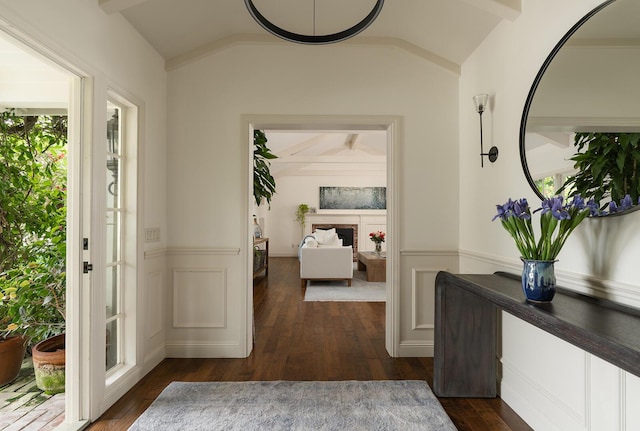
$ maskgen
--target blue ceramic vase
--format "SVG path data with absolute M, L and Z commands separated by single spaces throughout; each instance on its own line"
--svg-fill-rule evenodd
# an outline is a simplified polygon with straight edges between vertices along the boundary
M 520 258 L 523 262 L 524 266 L 522 274 L 522 286 L 525 296 L 528 301 L 542 303 L 551 301 L 555 295 L 556 289 L 556 281 L 554 269 L 554 265 L 555 261 L 543 260 L 535 260 Z

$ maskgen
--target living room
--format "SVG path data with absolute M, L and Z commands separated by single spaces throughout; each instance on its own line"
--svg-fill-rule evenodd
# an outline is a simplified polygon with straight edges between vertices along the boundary
M 386 163 L 387 135 L 385 131 L 367 130 L 282 131 L 278 130 L 264 130 L 268 146 L 278 158 L 270 160 L 270 170 L 276 182 L 276 191 L 269 205 L 265 202 L 255 211 L 264 236 L 269 237 L 270 256 L 297 257 L 299 244 L 304 236 L 313 232 L 315 224 L 324 229 L 331 226 L 344 224 L 355 225 L 355 241 L 343 245 L 354 245 L 354 251 L 374 251 L 374 243 L 369 240 L 369 232 L 386 231 L 386 198 L 384 208 L 361 208 L 341 209 L 327 208 L 328 202 L 320 202 L 321 192 L 326 187 L 344 187 L 354 194 L 358 188 L 380 187 L 386 189 L 387 167 Z M 300 204 L 306 204 L 309 208 L 302 226 L 296 219 L 296 212 Z M 349 200 L 345 198 L 344 206 L 349 206 Z

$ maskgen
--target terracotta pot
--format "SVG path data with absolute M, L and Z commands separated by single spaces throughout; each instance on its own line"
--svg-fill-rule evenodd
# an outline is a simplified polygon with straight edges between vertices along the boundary
M 65 366 L 66 362 L 65 355 L 65 334 L 61 334 L 42 341 L 35 345 L 32 349 L 32 354 L 36 381 L 36 385 L 47 394 L 52 394 L 64 392 L 65 388 Z
M 19 374 L 24 357 L 26 346 L 24 338 L 20 336 L 13 336 L 1 341 L 0 342 L 0 386 L 8 383 L 14 380 Z

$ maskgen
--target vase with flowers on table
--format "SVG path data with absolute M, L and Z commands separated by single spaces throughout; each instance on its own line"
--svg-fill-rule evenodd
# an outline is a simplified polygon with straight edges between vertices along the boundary
M 375 243 L 375 253 L 380 256 L 382 249 L 381 245 L 385 240 L 385 233 L 381 231 L 374 231 L 376 232 L 371 232 L 369 235 L 370 239 Z
M 497 205 L 497 213 L 492 220 L 500 219 L 503 227 L 512 237 L 521 255 L 521 259 L 523 263 L 522 284 L 523 291 L 527 300 L 533 302 L 549 302 L 554 298 L 556 281 L 554 269 L 554 263 L 565 242 L 578 225 L 589 215 L 597 215 L 598 205 L 592 200 L 585 202 L 579 195 L 575 195 L 566 204 L 562 195 L 542 200 L 541 207 L 532 212 L 525 198 L 514 201 L 510 198 L 504 205 Z M 540 237 L 536 240 L 532 222 L 532 214 L 540 212 Z

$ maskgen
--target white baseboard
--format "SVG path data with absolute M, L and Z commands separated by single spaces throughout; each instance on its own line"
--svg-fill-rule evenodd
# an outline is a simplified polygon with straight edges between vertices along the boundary
M 433 341 L 415 341 L 402 341 L 399 346 L 398 353 L 398 357 L 434 357 L 434 345 Z
M 242 345 L 235 343 L 228 344 L 218 343 L 201 343 L 194 342 L 190 343 L 167 343 L 165 346 L 167 358 L 243 358 L 247 356 L 242 353 Z
M 162 361 L 162 360 L 166 358 L 166 353 L 164 345 L 157 348 L 145 356 L 142 366 L 142 375 L 146 375 Z

